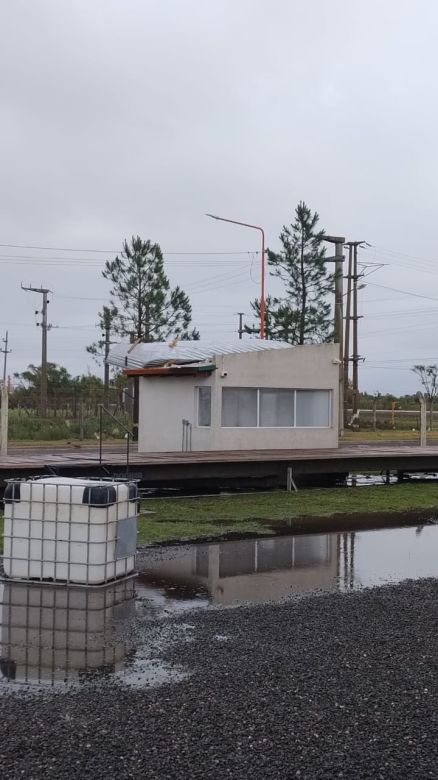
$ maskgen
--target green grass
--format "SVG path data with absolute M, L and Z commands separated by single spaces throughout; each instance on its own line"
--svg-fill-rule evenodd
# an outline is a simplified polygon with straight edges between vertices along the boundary
M 409 484 L 352 488 L 340 488 L 301 490 L 296 493 L 282 491 L 194 498 L 150 499 L 143 501 L 141 514 L 138 521 L 138 545 L 172 540 L 220 536 L 232 533 L 270 534 L 278 523 L 285 520 L 293 533 L 294 527 L 303 529 L 302 518 L 329 518 L 335 514 L 351 515 L 355 513 L 368 513 L 377 517 L 384 512 L 407 512 L 415 510 L 438 508 L 438 484 Z M 3 519 L 0 515 L 0 540 L 3 534 Z M 324 530 L 323 521 L 311 530 Z M 354 529 L 354 517 L 349 526 Z
M 438 484 L 403 484 L 405 485 L 375 486 L 348 489 L 342 488 L 301 490 L 294 494 L 281 491 L 201 498 L 149 499 L 143 502 L 143 508 L 155 514 L 139 517 L 139 543 L 181 538 L 207 536 L 237 531 L 267 533 L 270 529 L 269 521 L 289 521 L 292 529 L 296 519 L 298 525 L 302 517 L 329 516 L 337 514 L 397 512 L 438 507 Z

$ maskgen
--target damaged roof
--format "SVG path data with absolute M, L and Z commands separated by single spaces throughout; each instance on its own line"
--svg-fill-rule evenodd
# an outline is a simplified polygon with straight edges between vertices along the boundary
M 213 340 L 154 342 L 148 343 L 121 343 L 116 345 L 111 349 L 106 362 L 120 368 L 142 368 L 156 366 L 162 366 L 168 363 L 179 365 L 211 361 L 218 355 L 265 351 L 266 350 L 292 348 L 290 344 L 285 342 L 255 339 L 237 339 L 233 340 Z

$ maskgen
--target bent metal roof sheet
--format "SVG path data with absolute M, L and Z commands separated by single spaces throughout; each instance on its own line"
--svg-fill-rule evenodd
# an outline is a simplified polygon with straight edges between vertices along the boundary
M 257 339 L 239 340 L 232 341 L 228 340 L 217 340 L 211 341 L 201 340 L 195 341 L 163 342 L 141 343 L 134 344 L 124 343 L 117 344 L 111 349 L 106 363 L 122 368 L 141 368 L 149 366 L 159 366 L 169 362 L 179 364 L 203 362 L 213 359 L 215 355 L 221 355 L 262 351 L 276 349 L 293 348 L 289 343 Z

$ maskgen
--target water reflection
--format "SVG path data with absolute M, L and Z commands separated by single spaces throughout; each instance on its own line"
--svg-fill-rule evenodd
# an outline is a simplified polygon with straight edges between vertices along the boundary
M 254 602 L 276 601 L 290 596 L 292 592 L 306 592 L 318 589 L 333 590 L 337 588 L 338 560 L 336 535 L 322 534 L 283 537 L 180 547 L 157 551 L 144 559 L 140 580 L 143 585 L 155 586 L 161 590 L 161 596 L 173 603 L 178 602 L 178 593 L 185 601 L 190 590 L 196 595 L 207 594 L 211 603 L 225 605 L 242 602 Z
M 125 638 L 125 628 L 132 618 L 135 607 L 135 583 L 132 578 L 99 588 L 95 588 L 41 585 L 33 583 L 5 582 L 0 583 L 0 671 L 3 679 L 24 683 L 35 682 L 53 685 L 59 682 L 83 681 L 91 677 L 112 675 L 120 668 L 132 649 L 130 642 Z
M 273 538 L 166 548 L 151 551 L 142 558 L 140 583 L 151 602 L 160 603 L 161 612 L 172 611 L 188 606 L 214 604 L 228 605 L 246 602 L 258 603 L 285 599 L 294 595 L 319 591 L 344 591 L 410 579 L 438 576 L 438 525 L 421 526 L 358 532 L 285 536 Z

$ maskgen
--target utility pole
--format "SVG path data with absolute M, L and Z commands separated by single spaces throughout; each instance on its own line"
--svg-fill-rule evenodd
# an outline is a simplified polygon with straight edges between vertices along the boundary
M 11 351 L 8 347 L 8 331 L 6 331 L 6 336 L 3 340 L 4 348 L 0 350 L 4 355 L 3 377 L 3 381 L 1 384 L 1 408 L 0 431 L 0 452 L 1 456 L 7 456 L 8 450 L 8 402 L 9 400 L 8 385 L 6 380 L 7 376 L 7 356 Z
M 104 380 L 105 402 L 106 407 L 108 407 L 109 399 L 109 385 L 110 369 L 107 360 L 109 354 L 110 348 L 110 323 L 106 321 L 104 336 L 105 340 L 104 345 Z
M 239 339 L 242 339 L 242 336 L 244 332 L 243 323 L 243 319 L 244 313 L 240 312 L 238 312 L 239 320 L 239 325 L 238 329 Z
M 34 313 L 42 315 L 41 323 L 37 323 L 37 326 L 40 326 L 42 331 L 42 348 L 41 371 L 41 416 L 44 417 L 47 415 L 47 334 L 52 326 L 47 321 L 47 317 L 48 295 L 51 291 L 49 289 L 40 287 L 41 288 L 26 287 L 21 284 L 21 288 L 26 291 L 31 291 L 37 293 L 42 294 L 43 298 L 42 310 Z
M 345 335 L 344 368 L 344 391 L 347 395 L 348 384 L 349 364 L 350 360 L 353 365 L 352 388 L 352 419 L 357 414 L 358 406 L 358 395 L 359 391 L 358 380 L 358 365 L 361 358 L 358 351 L 358 319 L 360 318 L 358 314 L 358 281 L 362 274 L 358 274 L 358 263 L 357 254 L 358 246 L 362 245 L 365 241 L 350 241 L 345 243 L 349 250 L 349 256 L 347 294 Z M 353 332 L 352 355 L 350 359 L 350 324 L 351 320 Z M 345 402 L 345 423 L 347 422 L 348 406 Z M 351 315 L 351 307 L 353 311 Z
M 335 264 L 335 306 L 334 329 L 334 341 L 339 344 L 339 393 L 338 424 L 339 436 L 343 437 L 344 427 L 344 383 L 343 360 L 343 264 L 344 260 L 343 249 L 345 242 L 345 237 L 333 236 L 329 236 L 325 235 L 323 240 L 335 244 L 335 256 L 332 258 L 326 258 L 327 261 L 333 261 Z
M 348 423 L 348 391 L 349 371 L 350 349 L 350 332 L 351 310 L 351 297 L 352 277 L 353 249 L 351 243 L 347 242 L 349 253 L 348 263 L 347 286 L 346 314 L 345 321 L 345 339 L 344 354 L 343 377 L 344 401 L 344 426 L 346 427 Z
M 7 372 L 7 355 L 13 350 L 8 349 L 8 331 L 6 331 L 6 335 L 4 339 L 3 340 L 4 348 L 0 350 L 0 352 L 4 354 L 3 377 L 3 383 L 6 384 Z
M 358 246 L 365 242 L 353 242 L 354 255 L 353 260 L 353 344 L 352 362 L 353 364 L 352 387 L 352 412 L 353 416 L 357 413 L 358 405 L 359 384 L 358 377 L 358 368 L 360 357 L 358 349 L 358 321 L 359 317 L 358 312 L 358 281 L 359 277 L 358 270 L 357 254 Z

